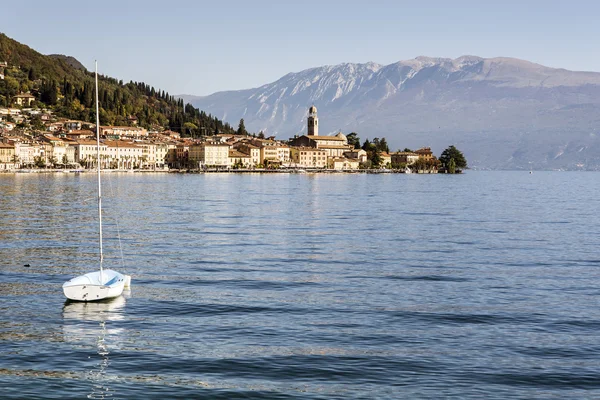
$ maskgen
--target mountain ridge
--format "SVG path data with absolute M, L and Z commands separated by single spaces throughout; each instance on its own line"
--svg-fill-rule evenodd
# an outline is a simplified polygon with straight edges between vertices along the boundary
M 439 151 L 448 143 L 463 144 L 468 160 L 479 160 L 480 168 L 528 168 L 532 162 L 541 168 L 600 168 L 598 136 L 600 118 L 600 73 L 553 68 L 510 57 L 485 58 L 467 55 L 455 59 L 423 56 L 386 65 L 374 63 L 346 63 L 312 68 L 287 74 L 275 81 L 255 88 L 222 92 L 200 97 L 183 97 L 188 101 L 233 124 L 243 117 L 247 128 L 283 138 L 304 133 L 308 106 L 318 106 L 322 132 L 333 133 L 340 130 L 357 132 L 361 138 L 386 137 L 390 144 L 399 148 L 429 145 Z M 504 144 L 502 150 L 490 155 L 490 149 L 498 148 L 498 143 Z M 568 149 L 585 147 L 574 153 Z

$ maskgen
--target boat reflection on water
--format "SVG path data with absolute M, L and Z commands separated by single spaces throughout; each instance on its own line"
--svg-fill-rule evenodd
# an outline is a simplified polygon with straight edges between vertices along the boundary
M 107 370 L 110 364 L 110 357 L 111 349 L 119 348 L 124 329 L 111 327 L 111 322 L 124 320 L 124 309 L 127 292 L 120 296 L 109 300 L 97 302 L 77 302 L 67 301 L 63 308 L 63 332 L 64 340 L 81 349 L 88 349 L 93 346 L 98 354 L 98 360 L 94 365 L 92 369 L 87 372 L 85 378 L 92 382 L 92 392 L 86 397 L 94 399 L 100 399 L 113 398 L 116 394 L 110 389 L 109 384 L 112 379 L 107 374 Z M 91 362 L 94 357 L 89 357 Z

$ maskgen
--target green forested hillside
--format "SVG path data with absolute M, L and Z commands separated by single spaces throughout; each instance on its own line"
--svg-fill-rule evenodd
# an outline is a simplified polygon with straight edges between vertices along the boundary
M 95 122 L 94 107 L 94 74 L 76 67 L 80 63 L 67 56 L 46 56 L 0 33 L 0 63 L 5 61 L 9 64 L 4 70 L 5 79 L 0 81 L 0 106 L 11 106 L 14 95 L 29 92 L 36 97 L 36 105 L 44 105 L 54 110 L 56 115 L 68 118 Z M 235 133 L 232 127 L 188 104 L 184 106 L 183 100 L 175 98 L 164 91 L 158 90 L 142 82 L 125 82 L 99 75 L 100 122 L 104 125 L 130 125 L 133 117 L 137 118 L 139 126 L 156 129 L 168 129 L 179 132 L 186 136 L 209 135 L 215 133 Z

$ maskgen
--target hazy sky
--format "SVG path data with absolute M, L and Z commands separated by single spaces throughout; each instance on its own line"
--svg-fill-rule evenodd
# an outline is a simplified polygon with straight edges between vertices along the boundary
M 299 1 L 273 0 L 140 1 L 134 0 L 76 1 L 0 0 L 0 31 L 44 54 L 59 53 L 74 56 L 91 70 L 94 59 L 98 58 L 100 72 L 119 79 L 141 81 L 174 94 L 206 95 L 218 91 L 250 88 L 274 81 L 287 73 L 328 64 L 371 61 L 386 64 L 422 55 L 454 58 L 466 54 L 486 57 L 505 56 L 525 59 L 548 66 L 577 70 L 600 71 L 600 1 L 509 0 L 497 1 L 374 0 L 362 1 L 344 0 Z

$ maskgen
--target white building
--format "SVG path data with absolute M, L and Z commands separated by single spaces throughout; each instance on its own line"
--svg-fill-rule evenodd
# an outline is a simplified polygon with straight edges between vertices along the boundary
M 193 166 L 220 167 L 229 167 L 229 154 L 230 146 L 224 143 L 210 142 L 204 142 L 190 146 L 188 158 L 191 165 Z
M 74 147 L 75 151 L 75 161 L 85 167 L 90 168 L 96 165 L 97 153 L 97 142 L 93 140 L 88 140 L 84 139 L 82 140 L 78 140 L 69 145 Z M 100 143 L 100 151 L 101 159 L 104 161 L 106 160 L 107 151 L 107 147 L 104 143 Z M 103 161 L 102 168 L 106 168 L 106 163 Z
M 131 142 L 120 140 L 109 141 L 111 140 L 105 140 L 103 144 L 107 147 L 105 151 L 106 157 L 103 168 L 130 169 L 137 168 L 142 165 L 144 158 L 144 151 L 143 147 Z

